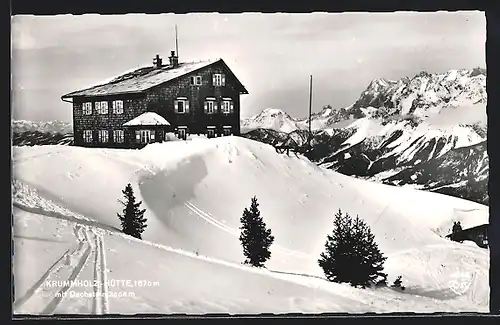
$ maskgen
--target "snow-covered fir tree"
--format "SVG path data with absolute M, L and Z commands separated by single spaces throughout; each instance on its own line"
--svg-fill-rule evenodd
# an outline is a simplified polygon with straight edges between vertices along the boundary
M 367 224 L 357 216 L 354 220 L 349 214 L 343 214 L 340 209 L 334 218 L 334 228 L 332 234 L 327 236 L 327 240 L 325 246 L 325 250 L 320 256 L 318 263 L 323 270 L 328 280 L 333 282 L 342 283 L 349 283 L 353 286 L 365 287 L 375 284 L 388 276 L 383 272 L 383 265 L 386 259 L 380 251 L 376 242 L 373 234 Z
M 240 228 L 241 232 L 239 239 L 243 247 L 243 251 L 246 258 L 245 264 L 249 264 L 256 267 L 263 267 L 265 262 L 271 257 L 271 253 L 269 249 L 271 245 L 274 241 L 274 237 L 271 233 L 271 229 L 268 229 L 260 214 L 258 207 L 259 205 L 255 196 L 251 200 L 251 204 L 250 209 L 245 208 L 242 216 L 240 220 L 242 224 Z
M 122 214 L 117 214 L 121 222 L 122 230 L 125 234 L 132 236 L 139 239 L 142 239 L 141 235 L 144 231 L 147 226 L 146 224 L 147 220 L 144 216 L 146 209 L 140 209 L 142 201 L 136 203 L 136 199 L 131 184 L 129 183 L 122 192 L 125 199 L 125 201 L 118 201 L 124 206 Z

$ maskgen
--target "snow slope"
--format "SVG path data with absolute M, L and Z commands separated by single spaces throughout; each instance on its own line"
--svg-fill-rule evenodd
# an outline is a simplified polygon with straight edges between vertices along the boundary
M 67 223 L 66 230 L 59 230 L 60 236 L 68 239 L 72 231 L 70 223 L 77 222 L 89 226 L 88 239 L 81 233 L 77 236 L 84 244 L 104 238 L 109 273 L 118 278 L 139 279 L 149 276 L 149 280 L 162 279 L 162 294 L 143 290 L 141 299 L 119 299 L 110 305 L 123 312 L 159 310 L 168 311 L 217 312 L 223 309 L 230 312 L 341 311 L 486 311 L 488 295 L 488 251 L 454 243 L 440 237 L 449 232 L 453 220 L 460 220 L 464 227 L 487 223 L 488 211 L 485 206 L 443 195 L 367 182 L 320 168 L 304 158 L 278 155 L 272 147 L 258 142 L 236 137 L 213 138 L 149 145 L 141 150 L 94 149 L 58 146 L 22 147 L 14 148 L 14 177 L 19 180 L 15 198 L 22 206 L 47 205 L 25 199 L 37 195 L 65 207 L 58 215 L 73 213 L 86 217 Z M 347 286 L 328 283 L 318 278 L 322 276 L 317 260 L 332 227 L 333 215 L 338 209 L 360 216 L 370 225 L 383 252 L 389 257 L 385 267 L 391 281 L 401 274 L 408 289 L 404 294 L 389 289 L 361 291 Z M 239 217 L 253 195 L 258 197 L 262 215 L 276 238 L 266 270 L 254 271 L 239 265 L 244 260 L 238 240 Z M 117 234 L 120 192 L 129 181 L 147 209 L 148 227 L 143 235 L 144 240 L 170 248 L 155 249 Z M 467 271 L 473 274 L 471 289 L 461 296 L 449 290 L 450 269 Z M 24 276 L 25 272 L 47 269 L 43 267 L 18 267 L 19 277 L 28 288 L 37 276 Z M 15 217 L 18 223 L 42 217 L 18 212 Z M 50 236 L 37 227 L 25 227 L 36 233 L 30 236 Z M 25 253 L 43 259 L 43 255 L 30 251 L 43 248 L 31 247 Z M 26 311 L 33 311 L 45 304 L 33 302 Z M 74 310 L 61 303 L 57 307 L 62 313 Z M 185 301 L 176 303 L 173 297 L 183 297 L 192 303 L 190 308 Z M 126 252 L 128 266 L 119 268 Z M 210 262 L 198 260 L 203 256 L 210 256 Z M 15 249 L 22 258 L 23 247 Z M 96 226 L 102 235 L 92 234 Z M 210 292 L 215 282 L 217 294 Z M 155 268 L 143 269 L 154 262 Z
M 15 264 L 15 276 L 16 294 L 15 312 L 38 314 L 65 313 L 90 314 L 117 313 L 123 314 L 144 313 L 204 313 L 208 312 L 231 313 L 294 312 L 325 312 L 334 310 L 353 311 L 362 308 L 373 310 L 376 309 L 348 297 L 326 291 L 318 291 L 306 285 L 288 280 L 278 273 L 265 272 L 172 249 L 138 241 L 119 234 L 81 225 L 74 222 L 32 213 L 20 209 L 16 211 Z M 61 282 L 68 279 L 78 279 L 82 282 L 71 287 Z M 104 278 L 105 285 L 92 286 Z M 56 293 L 63 290 L 67 293 L 65 297 Z M 44 280 L 40 283 L 34 283 L 40 278 Z M 55 266 L 48 265 L 56 260 Z M 33 258 L 34 252 L 38 258 Z M 149 267 L 153 262 L 155 267 Z M 124 259 L 123 252 L 127 254 Z

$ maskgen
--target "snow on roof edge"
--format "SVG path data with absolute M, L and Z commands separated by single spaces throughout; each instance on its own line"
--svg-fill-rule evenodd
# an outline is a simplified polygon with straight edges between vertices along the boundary
M 146 126 L 157 125 L 161 125 L 170 126 L 171 124 L 164 118 L 158 114 L 154 112 L 146 112 L 134 118 L 123 124 L 123 126 L 140 126 L 142 125 Z
M 222 58 L 211 59 L 187 62 L 183 62 L 176 68 L 164 70 L 162 73 L 174 72 L 174 76 L 172 78 L 164 80 L 159 80 L 150 84 L 145 87 L 136 86 L 130 89 L 118 90 L 115 91 L 111 90 L 108 92 L 93 94 L 85 94 L 91 92 L 103 87 L 122 84 L 133 79 L 143 78 L 153 70 L 143 74 L 115 82 L 115 80 L 137 71 L 147 68 L 146 66 L 128 70 L 115 77 L 107 79 L 106 83 L 101 82 L 93 86 L 70 92 L 61 96 L 62 99 L 78 96 L 89 96 L 110 95 L 132 93 L 139 93 L 163 83 L 170 81 L 208 66 L 222 60 Z M 188 71 L 182 71 L 175 76 L 175 72 L 179 72 L 182 67 Z M 195 66 L 190 69 L 188 68 L 190 65 Z

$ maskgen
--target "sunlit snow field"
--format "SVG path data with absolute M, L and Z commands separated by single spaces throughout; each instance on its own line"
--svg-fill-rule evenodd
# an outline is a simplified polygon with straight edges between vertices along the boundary
M 47 314 L 56 313 L 244 313 L 329 312 L 470 311 L 487 312 L 489 295 L 488 277 L 489 259 L 487 250 L 474 246 L 455 243 L 443 238 L 451 229 L 453 221 L 460 220 L 464 228 L 487 223 L 488 211 L 486 206 L 444 195 L 383 185 L 349 177 L 318 167 L 305 158 L 277 154 L 273 147 L 250 140 L 232 136 L 213 139 L 194 138 L 190 141 L 176 141 L 149 145 L 141 150 L 97 149 L 63 146 L 15 147 L 13 151 L 14 249 L 15 313 Z M 325 281 L 317 262 L 338 209 L 364 219 L 370 226 L 382 252 L 389 258 L 384 265 L 390 282 L 401 274 L 406 290 L 401 292 L 386 288 L 364 290 Z M 258 199 L 262 216 L 275 237 L 271 258 L 261 270 L 241 265 L 244 258 L 238 238 L 241 213 L 255 194 Z M 141 241 L 120 234 L 117 213 L 121 211 L 121 190 L 131 182 L 137 198 L 143 201 L 148 225 Z M 469 286 L 461 292 L 454 292 L 449 285 L 460 272 Z M 69 280 L 81 280 L 71 287 L 63 285 Z

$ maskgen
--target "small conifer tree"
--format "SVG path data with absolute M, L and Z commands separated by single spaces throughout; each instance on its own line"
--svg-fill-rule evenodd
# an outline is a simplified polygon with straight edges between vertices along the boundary
M 271 233 L 271 229 L 267 229 L 265 223 L 260 215 L 260 212 L 258 208 L 259 205 L 255 196 L 251 200 L 251 204 L 250 209 L 245 208 L 242 217 L 240 218 L 241 226 L 240 228 L 241 232 L 239 239 L 243 247 L 243 252 L 246 258 L 245 264 L 249 264 L 256 267 L 263 267 L 265 262 L 271 257 L 271 253 L 269 249 L 271 245 L 274 241 L 274 237 Z
M 347 214 L 343 214 L 340 209 L 334 218 L 334 228 L 332 234 L 327 236 L 327 240 L 325 246 L 325 250 L 320 256 L 318 263 L 323 270 L 327 279 L 330 281 L 340 283 L 349 283 L 353 286 L 365 288 L 370 285 L 384 283 L 387 276 L 383 271 L 383 264 L 386 259 L 380 251 L 374 239 L 374 235 L 364 221 L 357 217 L 353 219 Z
M 142 201 L 136 203 L 136 199 L 131 184 L 129 183 L 122 192 L 125 199 L 125 201 L 119 201 L 124 207 L 121 215 L 117 213 L 117 215 L 121 222 L 122 230 L 126 234 L 134 237 L 142 240 L 141 235 L 147 226 L 146 224 L 147 220 L 144 216 L 146 209 L 140 209 Z
M 402 277 L 401 275 L 397 277 L 394 281 L 391 287 L 397 289 L 401 290 L 405 290 L 405 288 L 402 284 Z

